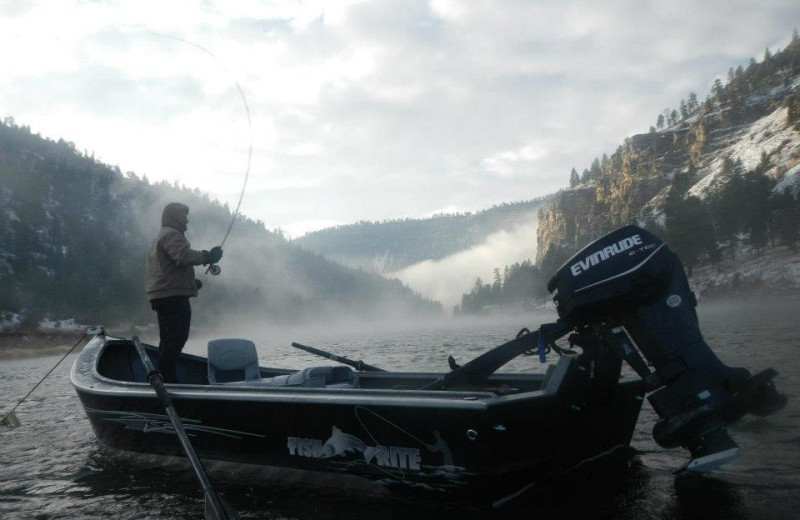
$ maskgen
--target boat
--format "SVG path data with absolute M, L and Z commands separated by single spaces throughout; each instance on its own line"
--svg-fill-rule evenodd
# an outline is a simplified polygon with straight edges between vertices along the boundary
M 624 451 L 629 445 L 646 395 L 660 418 L 652 433 L 660 446 L 688 448 L 691 459 L 678 472 L 708 472 L 735 458 L 740 450 L 726 432 L 726 426 L 749 412 L 765 416 L 780 409 L 787 401 L 771 384 L 776 372 L 770 368 L 752 377 L 747 369 L 726 367 L 713 353 L 699 332 L 694 299 L 677 256 L 657 237 L 635 226 L 624 227 L 601 238 L 574 255 L 548 283 L 560 318 L 533 331 L 524 328 L 515 337 L 461 366 L 450 358 L 448 372 L 393 372 L 316 350 L 339 364 L 288 369 L 260 366 L 255 343 L 242 337 L 210 340 L 206 357 L 182 353 L 177 366 L 178 383 L 165 385 L 194 448 L 206 465 L 269 470 L 270 474 L 323 478 L 335 483 L 410 492 L 446 492 L 448 496 L 486 499 L 499 505 L 542 479 L 563 474 L 589 461 Z M 72 367 L 70 376 L 98 440 L 112 450 L 141 456 L 182 457 L 174 426 L 147 380 L 149 375 L 132 340 L 99 333 L 85 346 Z M 530 356 L 532 362 L 545 360 L 548 353 L 555 362 L 543 373 L 508 373 L 498 370 L 516 356 Z M 158 347 L 143 345 L 148 360 L 158 366 Z M 636 376 L 623 376 L 623 362 L 632 368 Z
M 200 458 L 210 461 L 351 475 L 396 490 L 402 487 L 449 491 L 504 488 L 513 493 L 514 483 L 524 482 L 526 475 L 543 475 L 573 466 L 584 460 L 628 445 L 642 404 L 645 384 L 639 379 L 618 380 L 613 368 L 600 377 L 589 377 L 582 359 L 565 355 L 544 374 L 508 373 L 491 375 L 482 386 L 463 385 L 445 390 L 423 389 L 445 375 L 435 373 L 356 371 L 347 366 L 318 366 L 296 371 L 259 367 L 254 343 L 239 339 L 212 340 L 210 359 L 183 353 L 178 366 L 179 384 L 167 384 L 175 406 Z M 135 453 L 181 456 L 174 430 L 148 382 L 132 340 L 97 335 L 85 347 L 71 370 L 71 379 L 99 441 L 110 448 Z M 216 363 L 214 346 L 237 352 L 237 363 Z M 145 344 L 148 355 L 157 364 L 158 348 Z M 592 392 L 592 386 L 606 387 L 602 395 Z M 221 375 L 214 367 L 226 366 Z M 241 380 L 231 373 L 241 372 Z

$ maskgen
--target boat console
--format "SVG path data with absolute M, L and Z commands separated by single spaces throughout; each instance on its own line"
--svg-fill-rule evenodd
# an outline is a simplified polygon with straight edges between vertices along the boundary
M 680 471 L 704 472 L 715 468 L 738 456 L 739 448 L 726 431 L 726 426 L 749 413 L 764 416 L 779 410 L 786 402 L 786 397 L 777 393 L 772 381 L 777 372 L 771 368 L 752 376 L 747 369 L 729 367 L 720 361 L 702 337 L 695 308 L 697 303 L 679 259 L 657 236 L 636 226 L 627 226 L 608 234 L 585 247 L 566 262 L 551 279 L 548 285 L 559 315 L 558 331 L 574 331 L 573 338 L 588 331 L 601 329 L 619 354 L 646 381 L 649 401 L 660 418 L 652 431 L 656 443 L 668 448 L 682 446 L 690 451 L 691 459 Z

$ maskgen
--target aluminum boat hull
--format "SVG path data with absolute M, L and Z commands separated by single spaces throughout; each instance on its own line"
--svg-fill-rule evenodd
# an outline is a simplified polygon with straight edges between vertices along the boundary
M 440 391 L 417 390 L 442 375 L 437 373 L 361 372 L 353 387 L 277 387 L 261 384 L 209 385 L 204 373 L 207 363 L 203 357 L 182 354 L 177 371 L 182 384 L 166 385 L 197 454 L 207 463 L 249 467 L 280 468 L 312 474 L 349 475 L 342 483 L 358 479 L 394 490 L 446 491 L 456 497 L 499 499 L 525 488 L 530 482 L 556 475 L 584 462 L 629 446 L 646 389 L 640 379 L 620 380 L 600 396 L 591 394 L 592 388 L 580 370 L 570 371 L 555 389 L 544 386 L 544 374 L 494 374 L 483 388 Z M 97 336 L 87 344 L 72 367 L 71 379 L 99 441 L 110 448 L 141 455 L 183 456 L 175 433 L 143 370 L 130 341 Z M 288 374 L 292 370 L 260 368 L 262 379 Z M 157 347 L 146 346 L 149 355 L 157 362 Z

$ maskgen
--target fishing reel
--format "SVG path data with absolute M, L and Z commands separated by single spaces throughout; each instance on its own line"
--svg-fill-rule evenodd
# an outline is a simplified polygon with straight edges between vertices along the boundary
M 205 272 L 205 274 L 210 274 L 216 276 L 220 274 L 221 274 L 221 267 L 215 264 L 210 264 Z

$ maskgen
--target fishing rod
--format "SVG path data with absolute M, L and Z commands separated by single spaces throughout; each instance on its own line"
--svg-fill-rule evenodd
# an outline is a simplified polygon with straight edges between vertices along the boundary
M 240 209 L 246 189 L 250 174 L 253 148 L 252 125 L 252 120 L 248 102 L 243 88 L 236 78 L 232 76 L 233 81 L 236 87 L 240 97 L 246 114 L 248 127 L 248 148 L 247 163 L 242 187 L 235 210 L 232 216 L 231 221 L 220 244 L 220 248 L 224 245 L 233 227 L 236 220 L 239 215 Z M 173 40 L 189 45 L 208 55 L 219 62 L 227 70 L 224 63 L 220 58 L 204 47 L 191 41 L 176 36 L 150 31 L 145 33 Z M 211 274 L 215 276 L 221 274 L 221 269 L 217 264 L 211 263 L 206 270 L 204 274 Z

